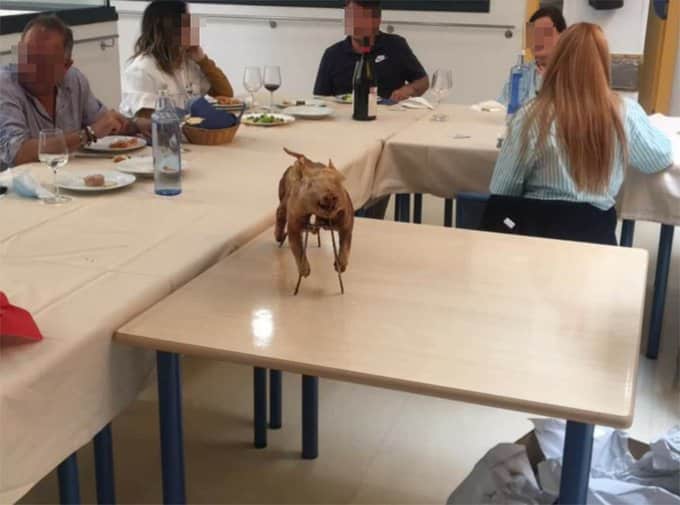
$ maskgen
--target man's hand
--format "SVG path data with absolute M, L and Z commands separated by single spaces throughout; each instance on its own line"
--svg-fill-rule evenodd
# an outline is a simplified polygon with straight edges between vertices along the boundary
M 120 132 L 123 128 L 126 120 L 118 113 L 116 111 L 108 110 L 101 115 L 95 122 L 90 125 L 98 139 L 108 135 Z
M 412 85 L 406 85 L 394 91 L 391 96 L 390 99 L 394 101 L 399 102 L 410 98 L 414 95 L 414 91 Z
M 186 52 L 187 56 L 194 61 L 198 63 L 206 57 L 206 54 L 203 49 L 199 46 L 194 46 L 189 48 Z

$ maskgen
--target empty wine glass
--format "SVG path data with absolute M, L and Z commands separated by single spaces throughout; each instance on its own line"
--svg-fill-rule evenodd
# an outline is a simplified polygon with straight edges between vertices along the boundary
M 274 92 L 281 86 L 282 82 L 280 68 L 279 66 L 266 66 L 264 73 L 264 86 L 270 93 L 270 111 L 274 111 Z
M 61 204 L 71 201 L 70 197 L 60 194 L 60 189 L 57 180 L 57 170 L 67 164 L 68 160 L 69 154 L 63 131 L 56 128 L 54 129 L 47 129 L 39 131 L 39 160 L 52 169 L 54 177 L 54 196 L 43 200 L 46 204 Z
M 448 96 L 453 86 L 453 77 L 451 69 L 437 69 L 434 73 L 430 90 L 436 101 L 435 112 L 432 116 L 432 121 L 446 121 L 447 116 L 436 112 L 439 108 L 441 101 Z
M 255 93 L 260 90 L 263 84 L 262 79 L 262 75 L 260 67 L 249 66 L 245 68 L 243 83 L 246 90 L 250 93 L 251 97 L 251 102 L 253 109 L 255 105 Z

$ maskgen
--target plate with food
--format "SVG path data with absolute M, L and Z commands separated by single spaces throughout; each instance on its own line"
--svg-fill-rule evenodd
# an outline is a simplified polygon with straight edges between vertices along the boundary
M 97 140 L 98 141 L 84 147 L 84 149 L 90 151 L 111 153 L 116 152 L 127 152 L 139 149 L 147 146 L 146 141 L 138 137 L 122 136 L 107 136 Z
M 295 106 L 305 106 L 324 107 L 328 104 L 324 100 L 318 99 L 285 99 L 280 102 L 280 107 L 285 108 Z
M 122 188 L 133 184 L 136 180 L 135 175 L 120 172 L 115 170 L 98 169 L 91 169 L 89 170 L 65 170 L 60 172 L 57 177 L 57 184 L 60 188 L 72 191 L 89 192 L 97 192 L 108 191 Z
M 247 125 L 269 127 L 286 125 L 295 122 L 295 117 L 287 114 L 275 113 L 252 113 L 250 114 L 246 114 L 242 117 L 241 122 Z
M 138 156 L 132 157 L 123 155 L 119 155 L 113 159 L 115 169 L 123 173 L 144 177 L 153 177 L 154 173 L 153 156 Z M 186 171 L 189 167 L 186 162 L 182 159 L 182 171 Z
M 231 97 L 216 96 L 213 105 L 216 109 L 222 110 L 230 112 L 239 112 L 247 107 L 247 105 L 239 99 Z
M 338 95 L 334 98 L 337 103 L 348 104 L 352 104 L 353 102 L 353 94 L 349 93 L 348 94 Z
M 334 111 L 332 108 L 324 106 L 298 105 L 289 107 L 283 110 L 284 113 L 300 118 L 307 119 L 322 119 L 333 115 Z

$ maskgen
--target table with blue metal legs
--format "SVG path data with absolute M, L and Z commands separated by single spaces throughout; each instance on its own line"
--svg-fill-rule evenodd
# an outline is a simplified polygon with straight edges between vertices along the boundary
M 165 504 L 177 504 L 186 503 L 181 403 L 181 380 L 179 355 L 160 351 L 157 353 L 159 406 L 162 460 L 163 498 Z M 593 425 L 568 421 L 566 431 L 560 492 L 560 503 L 571 504 L 585 504 L 587 494 L 590 470 L 593 439 Z M 319 377 L 302 375 L 302 459 L 314 459 L 318 457 L 319 425 Z M 255 386 L 254 400 L 255 406 L 255 447 L 266 447 L 266 368 L 254 368 Z M 77 503 L 78 501 L 66 501 L 62 503 Z M 71 466 L 67 466 L 64 471 L 68 471 Z
M 675 226 L 662 224 L 660 234 L 655 275 L 653 299 L 651 309 L 646 357 L 653 359 L 658 358 L 662 330 L 667 288 L 671 261 Z M 624 220 L 622 225 L 621 246 L 632 247 L 634 238 L 635 221 L 629 220 Z

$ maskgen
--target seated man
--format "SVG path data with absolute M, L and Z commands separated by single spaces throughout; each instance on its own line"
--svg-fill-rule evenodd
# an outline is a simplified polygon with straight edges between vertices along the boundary
M 555 7 L 544 7 L 536 11 L 530 19 L 527 29 L 527 41 L 532 50 L 534 61 L 527 63 L 523 73 L 519 99 L 521 105 L 536 97 L 542 85 L 543 75 L 550 57 L 559 40 L 560 36 L 567 28 L 567 23 L 561 11 Z M 498 102 L 508 105 L 510 98 L 510 83 L 508 78 Z
M 379 31 L 381 19 L 380 1 L 346 0 L 345 18 L 347 38 L 326 49 L 321 61 L 314 89 L 315 95 L 332 96 L 351 93 L 353 89 L 353 75 L 356 63 L 360 58 L 360 49 L 365 37 L 369 38 L 375 60 L 375 70 L 377 78 L 379 97 L 401 101 L 413 96 L 421 96 L 429 87 L 429 80 L 427 74 L 404 38 L 393 34 L 386 34 Z
M 38 161 L 38 136 L 42 129 L 58 128 L 63 130 L 69 150 L 74 151 L 98 138 L 117 133 L 135 134 L 140 131 L 137 124 L 127 120 L 117 112 L 108 110 L 93 96 L 87 80 L 83 74 L 72 66 L 73 33 L 57 16 L 39 16 L 30 21 L 25 28 L 19 43 L 19 65 L 0 69 L 0 170 L 25 163 Z M 148 132 L 149 126 L 148 120 L 141 127 Z

